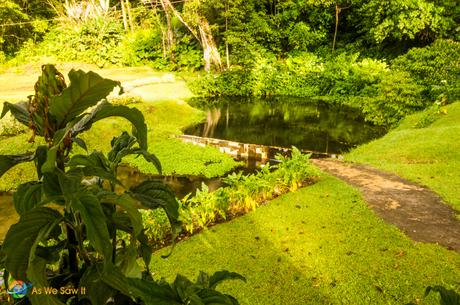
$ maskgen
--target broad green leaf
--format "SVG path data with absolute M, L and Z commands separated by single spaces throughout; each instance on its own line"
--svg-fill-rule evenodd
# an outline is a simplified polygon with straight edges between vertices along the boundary
M 22 215 L 40 204 L 42 200 L 42 183 L 38 182 L 30 182 L 23 184 L 19 185 L 16 191 L 13 196 L 13 201 L 16 212 L 20 215 Z
M 151 246 L 149 245 L 148 238 L 143 230 L 137 237 L 137 239 L 139 242 L 139 252 L 140 252 L 146 268 L 147 272 L 149 271 L 149 268 L 151 260 L 153 250 Z
M 237 273 L 224 270 L 223 271 L 219 271 L 214 273 L 209 279 L 209 288 L 215 289 L 217 285 L 226 280 L 241 280 L 245 282 L 246 282 L 246 278 L 243 276 Z
M 66 240 L 62 240 L 57 244 L 53 246 L 43 247 L 45 246 L 40 246 L 40 245 L 36 247 L 35 256 L 38 257 L 42 258 L 47 261 L 47 263 L 51 264 L 56 263 L 59 261 L 61 252 L 66 245 L 67 241 Z M 62 232 L 63 231 L 59 230 L 58 232 Z M 58 228 L 60 229 L 60 227 L 56 227 Z M 50 235 L 52 234 L 50 231 Z
M 130 121 L 133 126 L 133 134 L 136 138 L 140 146 L 140 148 L 146 150 L 147 148 L 147 126 L 145 123 L 143 114 L 137 109 L 119 105 L 113 105 L 109 103 L 105 102 L 101 102 L 90 114 L 84 117 L 78 122 L 74 126 L 72 129 L 72 134 L 75 135 L 79 134 L 79 133 L 89 129 L 93 123 L 108 117 L 122 117 Z
M 127 281 L 134 296 L 141 298 L 144 301 L 145 305 L 179 305 L 183 304 L 175 293 L 168 284 L 159 284 L 152 281 L 148 281 L 139 279 L 128 278 Z
M 117 195 L 113 193 L 102 193 L 99 197 L 101 202 L 117 205 L 127 212 L 126 213 L 129 217 L 133 231 L 135 237 L 141 232 L 142 228 L 142 217 L 139 211 L 135 206 L 135 202 L 130 196 L 126 195 Z
M 72 138 L 72 142 L 76 144 L 80 147 L 86 151 L 88 151 L 87 145 L 86 144 L 84 140 L 80 138 Z
M 96 196 L 89 194 L 83 194 L 71 201 L 71 205 L 80 215 L 86 227 L 87 237 L 91 245 L 100 253 L 104 255 L 105 260 L 111 260 L 112 254 L 112 250 L 109 233 L 107 227 L 106 218 L 101 207 L 101 204 Z
M 116 163 L 120 161 L 116 162 L 116 159 L 121 160 L 121 157 L 118 157 L 122 151 L 129 149 L 137 142 L 136 138 L 131 136 L 125 131 L 123 131 L 121 135 L 117 137 L 114 137 L 111 142 L 111 150 L 108 154 L 108 158 L 111 162 Z
M 54 171 L 56 167 L 56 160 L 57 156 L 58 146 L 54 146 L 47 151 L 46 160 L 43 164 L 41 168 L 41 172 L 44 173 L 49 173 Z
M 175 279 L 172 286 L 181 300 L 185 303 L 187 303 L 192 304 L 190 300 L 190 299 L 194 294 L 196 297 L 196 291 L 197 293 L 200 289 L 199 285 L 197 286 L 184 276 L 180 274 L 178 274 Z M 197 301 L 198 300 L 195 300 L 195 305 Z
M 134 149 L 129 153 L 132 154 L 142 155 L 146 161 L 151 163 L 154 165 L 160 175 L 162 173 L 162 169 L 160 161 L 156 156 L 156 155 L 153 154 L 141 149 Z
M 441 300 L 440 304 L 443 305 L 459 305 L 460 303 L 460 295 L 453 290 L 449 290 L 442 286 L 428 286 L 426 289 L 425 294 L 425 298 L 431 291 L 438 292 L 440 295 Z
M 53 230 L 60 221 L 61 223 L 61 218 L 57 218 L 52 225 L 44 227 L 41 229 L 30 251 L 29 264 L 27 271 L 28 278 L 33 284 L 35 288 L 39 288 L 43 289 L 50 286 L 48 282 L 48 274 L 46 266 L 50 259 L 49 257 L 44 258 L 36 255 L 43 250 L 43 247 L 40 248 L 39 243 L 47 239 Z M 31 299 L 34 304 L 57 305 L 64 305 L 54 296 L 39 295 L 37 296 L 31 294 L 32 299 Z M 56 247 L 56 251 L 57 250 L 62 247 L 66 243 L 62 243 Z M 57 259 L 59 259 L 59 255 L 57 255 Z
M 4 173 L 5 173 L 11 168 L 20 163 L 25 162 L 29 162 L 33 160 L 35 155 L 33 154 L 35 153 L 28 153 L 17 155 L 0 155 L 0 177 L 2 177 Z
M 46 161 L 47 157 L 48 147 L 44 145 L 42 145 L 36 148 L 35 157 L 34 161 L 38 177 L 40 179 L 42 178 L 43 174 L 41 169 L 43 165 Z
M 45 195 L 46 195 L 48 199 L 52 198 L 63 197 L 63 195 L 59 181 L 59 180 L 58 176 L 56 172 L 48 172 L 50 173 L 45 173 L 43 176 L 43 191 Z
M 137 200 L 146 207 L 151 209 L 162 208 L 164 209 L 168 216 L 174 219 L 178 219 L 179 215 L 178 208 L 179 210 L 179 204 L 176 198 L 174 193 L 169 186 L 165 184 L 162 180 L 146 180 L 137 186 L 130 188 L 130 195 Z
M 116 254 L 116 265 L 124 275 L 124 276 L 136 278 L 141 278 L 142 272 L 141 268 L 137 263 L 137 244 L 136 240 L 133 236 L 128 244 L 118 248 Z
M 123 185 L 115 176 L 111 171 L 109 167 L 108 161 L 104 155 L 100 152 L 96 151 L 88 155 L 77 155 L 73 156 L 67 165 L 73 168 L 81 168 L 85 176 L 96 176 L 110 181 L 116 184 Z
M 204 290 L 200 290 L 197 294 L 203 303 L 203 304 L 210 305 L 237 305 L 239 304 L 237 300 L 231 296 L 227 295 L 215 290 L 211 289 L 202 289 Z
M 50 230 L 62 219 L 62 215 L 55 210 L 44 207 L 37 207 L 22 215 L 18 223 L 12 225 L 7 233 L 1 250 L 5 253 L 6 257 L 5 266 L 16 280 L 27 280 L 26 272 L 28 267 L 31 251 L 37 241 L 38 236 L 44 231 Z
M 102 281 L 102 272 L 103 268 L 102 263 L 98 263 L 89 267 L 84 273 L 80 281 L 80 287 L 85 287 L 86 294 L 80 295 L 80 298 L 85 299 L 89 299 L 93 305 L 102 304 L 106 304 L 109 298 L 113 296 L 117 291 Z
M 35 257 L 31 262 L 28 270 L 27 271 L 28 276 L 33 285 L 34 288 L 41 288 L 41 289 L 49 287 L 47 279 L 47 275 L 46 260 L 39 257 Z M 28 298 L 29 298 L 33 305 L 65 305 L 56 296 L 52 295 L 48 295 L 44 294 L 28 294 Z
M 83 178 L 83 174 L 82 170 L 78 169 L 73 169 L 69 170 L 65 173 L 58 169 L 56 169 L 55 172 L 58 178 L 60 190 L 62 191 L 62 194 L 66 199 L 69 202 L 78 195 L 79 197 L 82 187 L 81 182 Z
M 30 118 L 28 110 L 28 102 L 21 102 L 14 104 L 8 102 L 4 102 L 3 108 L 2 112 L 0 116 L 0 119 L 4 117 L 6 113 L 11 112 L 11 113 L 15 119 L 24 125 L 28 127 L 29 127 Z
M 128 280 L 119 269 L 110 262 L 106 260 L 104 266 L 101 278 L 106 284 L 117 290 L 123 294 L 127 296 L 132 296 L 132 291 L 128 282 Z
M 68 75 L 70 80 L 70 85 L 61 92 L 63 93 L 50 99 L 49 113 L 56 118 L 57 123 L 60 128 L 64 127 L 67 123 L 85 111 L 90 107 L 95 106 L 99 101 L 107 96 L 116 86 L 120 86 L 120 83 L 109 79 L 105 79 L 91 71 L 88 72 L 71 70 Z
M 130 189 L 129 195 L 140 202 L 143 205 L 148 208 L 153 209 L 161 208 L 165 211 L 171 225 L 172 231 L 172 241 L 174 242 L 177 235 L 181 230 L 182 224 L 179 220 L 179 204 L 172 190 L 160 180 L 147 180 L 137 186 Z

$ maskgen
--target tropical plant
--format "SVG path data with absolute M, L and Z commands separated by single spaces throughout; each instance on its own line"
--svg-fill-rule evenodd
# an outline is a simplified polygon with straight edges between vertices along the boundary
M 427 297 L 432 291 L 435 292 L 439 293 L 440 297 L 440 305 L 459 305 L 460 303 L 460 295 L 456 292 L 453 290 L 448 289 L 442 286 L 436 285 L 438 286 L 429 286 L 426 288 L 424 296 Z M 406 305 L 415 305 L 415 303 L 409 303 Z
M 159 180 L 148 180 L 127 189 L 117 178 L 117 169 L 123 158 L 129 155 L 141 156 L 161 171 L 160 161 L 148 151 L 147 128 L 140 110 L 121 105 L 112 105 L 104 99 L 121 83 L 108 79 L 104 79 L 95 73 L 71 70 L 69 74 L 70 84 L 66 85 L 63 75 L 52 65 L 45 65 L 35 87 L 35 93 L 28 101 L 15 104 L 5 103 L 1 117 L 9 112 L 20 122 L 32 130 L 31 142 L 38 136 L 44 138 L 45 145 L 40 145 L 33 151 L 18 155 L 0 155 L 0 176 L 20 162 L 34 162 L 38 179 L 19 185 L 13 197 L 14 206 L 20 217 L 19 221 L 10 228 L 1 247 L 1 262 L 5 269 L 6 284 L 9 276 L 19 281 L 32 283 L 35 290 L 27 295 L 27 300 L 34 305 L 76 304 L 81 305 L 128 304 L 238 304 L 233 297 L 215 291 L 215 286 L 221 281 L 227 279 L 245 279 L 240 275 L 223 271 L 209 277 L 202 273 L 195 284 L 179 275 L 172 284 L 156 281 L 152 278 L 149 267 L 152 251 L 147 241 L 139 207 L 146 209 L 163 209 L 171 225 L 173 241 L 180 228 L 178 202 L 173 192 Z M 111 151 L 107 154 L 97 151 L 84 154 L 72 154 L 74 144 L 87 150 L 85 142 L 79 137 L 81 133 L 90 129 L 94 123 L 111 116 L 123 117 L 132 123 L 132 133 L 125 132 L 111 141 Z M 78 294 L 52 294 L 38 293 L 48 287 L 77 289 Z M 129 237 L 127 242 L 117 238 L 118 232 L 124 232 Z M 144 270 L 137 265 L 138 252 L 143 259 Z

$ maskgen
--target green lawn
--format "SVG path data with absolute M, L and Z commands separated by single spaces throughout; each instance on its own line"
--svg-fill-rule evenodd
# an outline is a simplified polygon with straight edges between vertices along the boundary
M 157 252 L 151 265 L 157 276 L 172 279 L 177 272 L 195 278 L 200 270 L 211 272 L 223 269 L 238 272 L 245 276 L 249 282 L 231 282 L 222 286 L 223 290 L 236 296 L 241 303 L 250 305 L 349 304 L 404 304 L 422 297 L 426 286 L 438 284 L 460 290 L 460 255 L 431 244 L 416 243 L 410 240 L 394 227 L 387 225 L 370 210 L 357 192 L 342 182 L 326 175 L 317 184 L 280 197 L 255 211 L 228 223 L 216 226 L 177 245 L 171 257 L 165 260 L 159 257 L 169 249 Z M 424 304 L 437 304 L 431 296 Z
M 409 302 L 420 304 L 439 304 L 437 297 L 433 296 L 423 299 L 424 289 L 430 285 L 441 285 L 460 292 L 460 255 L 436 245 L 413 242 L 394 227 L 386 224 L 369 209 L 357 191 L 334 178 L 325 175 L 319 183 L 279 198 L 254 212 L 226 224 L 218 225 L 207 231 L 178 244 L 172 256 L 165 260 L 159 258 L 164 251 L 157 253 L 151 265 L 157 276 L 171 278 L 178 272 L 193 277 L 201 270 L 209 272 L 225 269 L 238 272 L 247 277 L 248 283 L 235 282 L 224 285 L 224 290 L 234 295 L 244 304 L 297 304 L 405 304 Z M 425 118 L 429 111 L 410 116 L 386 136 L 353 151 L 345 159 L 369 164 L 425 184 L 443 196 L 447 202 L 460 208 L 460 102 L 447 107 L 447 114 L 441 116 L 428 127 L 419 129 L 412 127 Z
M 410 180 L 415 181 L 427 186 L 438 193 L 451 205 L 460 211 L 460 153 L 460 101 L 446 107 L 447 114 L 440 115 L 436 121 L 426 128 L 413 128 L 417 123 L 425 118 L 429 110 L 408 117 L 394 130 L 382 138 L 365 145 L 359 147 L 346 156 L 346 160 L 368 164 L 386 171 L 395 173 Z
M 192 97 L 192 93 L 187 87 L 185 82 L 182 78 L 173 73 L 157 72 L 148 67 L 128 67 L 120 68 L 100 69 L 94 65 L 78 63 L 55 64 L 67 79 L 67 73 L 72 69 L 81 69 L 85 71 L 91 70 L 99 74 L 104 77 L 120 81 L 123 84 L 127 84 L 144 79 L 152 81 L 149 85 L 138 87 L 130 91 L 130 94 L 139 96 L 145 101 L 149 102 L 167 100 L 182 100 Z M 41 72 L 40 65 L 29 65 L 7 69 L 0 74 L 0 106 L 5 101 L 15 102 L 16 101 L 27 100 L 27 96 L 33 93 L 34 85 L 38 78 Z

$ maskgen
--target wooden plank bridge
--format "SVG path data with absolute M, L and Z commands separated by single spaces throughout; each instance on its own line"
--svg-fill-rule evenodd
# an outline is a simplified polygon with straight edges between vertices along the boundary
M 177 137 L 184 142 L 195 144 L 202 147 L 209 146 L 218 148 L 221 152 L 229 155 L 236 159 L 240 160 L 242 159 L 265 163 L 269 161 L 275 161 L 275 155 L 280 154 L 287 156 L 291 154 L 292 148 L 244 143 L 234 141 L 212 138 L 189 135 L 181 135 Z M 336 154 L 331 154 L 320 152 L 305 150 L 299 150 L 303 153 L 310 154 L 312 158 L 334 158 L 341 159 L 343 156 Z

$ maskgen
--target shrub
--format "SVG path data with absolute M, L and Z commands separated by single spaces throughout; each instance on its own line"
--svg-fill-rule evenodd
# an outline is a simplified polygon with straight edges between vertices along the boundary
M 20 184 L 13 197 L 14 208 L 20 216 L 19 221 L 10 227 L 0 250 L 0 267 L 7 269 L 3 277 L 14 297 L 25 297 L 13 294 L 25 283 L 32 282 L 34 289 L 42 290 L 52 287 L 59 291 L 62 286 L 79 292 L 87 288 L 86 293 L 72 295 L 64 294 L 29 293 L 26 298 L 32 305 L 53 304 L 95 305 L 108 304 L 191 304 L 192 300 L 198 304 L 239 304 L 233 297 L 216 291 L 215 286 L 225 279 L 245 279 L 240 275 L 222 270 L 211 276 L 201 272 L 195 284 L 179 274 L 173 284 L 154 280 L 149 268 L 153 248 L 148 245 L 141 214 L 138 209 L 163 209 L 172 230 L 173 241 L 180 227 L 178 203 L 172 191 L 161 180 L 147 180 L 127 189 L 117 178 L 118 167 L 123 158 L 129 155 L 141 156 L 161 171 L 159 160 L 147 150 L 147 128 L 142 113 L 137 109 L 102 101 L 120 82 L 105 79 L 94 73 L 73 70 L 69 73 L 70 85 L 66 86 L 63 76 L 52 65 L 42 67 L 42 74 L 35 86 L 35 94 L 26 102 L 15 104 L 5 103 L 1 117 L 9 112 L 20 122 L 32 130 L 32 138 L 43 137 L 46 144 L 38 146 L 35 151 L 17 155 L 0 155 L 0 176 L 16 165 L 23 162 L 35 162 L 38 180 Z M 95 122 L 111 116 L 123 117 L 132 123 L 132 133 L 125 132 L 111 141 L 111 151 L 106 155 L 98 151 L 84 154 L 72 154 L 74 144 L 86 149 L 86 143 L 78 136 L 83 132 L 89 130 Z M 146 268 L 142 271 L 137 261 L 139 252 Z M 16 280 L 14 288 L 8 284 L 10 276 Z M 121 232 L 128 238 L 128 242 L 118 238 Z
M 359 103 L 362 110 L 367 120 L 379 125 L 390 125 L 395 124 L 404 117 L 409 114 L 423 109 L 429 105 L 427 102 L 422 99 L 422 94 L 423 88 L 412 80 L 409 74 L 405 72 L 392 71 L 385 74 L 381 82 L 366 87 L 361 91 L 361 96 L 352 100 L 352 105 Z
M 91 19 L 79 25 L 62 24 L 53 29 L 45 35 L 42 42 L 36 43 L 30 40 L 20 51 L 15 58 L 16 63 L 27 62 L 35 58 L 50 57 L 56 60 L 65 62 L 72 61 L 80 61 L 95 64 L 101 67 L 108 65 L 116 65 L 122 63 L 122 57 L 120 47 L 121 36 L 123 30 L 120 24 L 115 20 L 109 18 L 105 19 Z
M 442 94 L 451 102 L 460 98 L 460 59 L 458 55 L 460 52 L 460 42 L 449 40 L 437 40 L 432 44 L 423 48 L 414 48 L 405 54 L 395 59 L 392 63 L 392 67 L 395 69 L 408 72 L 418 84 L 425 87 L 424 95 L 429 99 L 433 101 L 439 99 Z
M 195 197 L 190 194 L 181 199 L 179 212 L 184 234 L 192 234 L 223 219 L 251 211 L 273 198 L 289 191 L 295 191 L 301 186 L 311 183 L 317 178 L 318 172 L 309 162 L 309 155 L 302 154 L 298 149 L 294 148 L 291 157 L 276 156 L 280 164 L 265 167 L 255 174 L 245 175 L 241 173 L 233 173 L 222 180 L 227 186 L 220 188 L 211 193 L 205 184 L 197 191 Z M 146 223 L 148 238 L 153 242 L 164 241 L 169 236 L 167 232 L 168 227 L 166 221 L 161 222 L 154 220 Z M 142 211 L 143 215 L 147 219 L 153 216 L 153 211 Z

